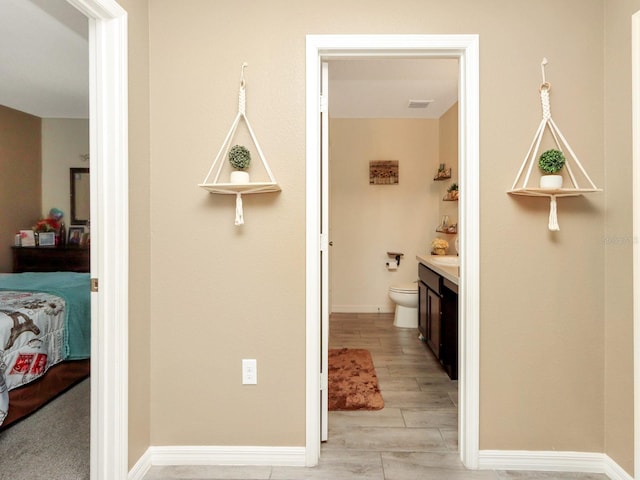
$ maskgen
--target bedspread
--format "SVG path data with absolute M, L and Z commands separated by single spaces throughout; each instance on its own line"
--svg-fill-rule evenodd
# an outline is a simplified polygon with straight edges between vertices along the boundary
M 8 413 L 8 391 L 30 382 L 40 377 L 52 366 L 64 360 L 64 330 L 66 301 L 62 298 L 51 294 L 40 292 L 0 291 L 0 425 Z

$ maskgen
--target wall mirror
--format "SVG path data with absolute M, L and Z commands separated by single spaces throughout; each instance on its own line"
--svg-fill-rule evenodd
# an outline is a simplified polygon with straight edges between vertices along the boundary
M 71 220 L 71 224 L 80 225 L 85 225 L 89 224 L 90 216 L 90 179 L 89 168 L 70 168 L 70 198 Z

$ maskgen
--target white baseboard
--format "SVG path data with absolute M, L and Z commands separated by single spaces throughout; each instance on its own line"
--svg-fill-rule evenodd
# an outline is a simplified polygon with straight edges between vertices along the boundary
M 331 305 L 331 313 L 394 313 L 395 309 L 395 306 L 391 306 L 383 305 L 385 306 L 375 305 Z
M 478 458 L 478 465 L 479 469 L 502 470 L 517 470 L 602 473 L 607 475 L 611 480 L 634 480 L 631 476 L 606 454 L 600 453 L 541 451 L 480 450 Z
M 129 473 L 128 480 L 141 480 L 152 466 L 216 466 L 220 465 L 265 466 L 306 466 L 306 451 L 304 447 L 256 447 L 234 446 L 230 447 L 222 446 L 151 446 L 138 461 Z
M 128 480 L 142 480 L 151 467 L 151 454 L 150 449 L 147 449 L 145 453 L 141 456 L 133 467 L 128 473 Z

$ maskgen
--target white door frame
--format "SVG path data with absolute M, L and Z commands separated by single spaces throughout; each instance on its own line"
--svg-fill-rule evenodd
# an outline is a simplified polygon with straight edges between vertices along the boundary
M 320 342 L 321 240 L 320 235 L 321 209 L 320 110 L 320 83 L 321 61 L 336 58 L 352 57 L 457 58 L 459 62 L 459 183 L 461 187 L 459 221 L 463 227 L 460 232 L 461 272 L 459 294 L 459 450 L 461 459 L 467 468 L 478 469 L 479 433 L 479 324 L 480 320 L 479 297 L 479 89 L 479 39 L 477 35 L 307 35 L 306 43 L 306 280 L 306 466 L 317 465 L 320 454 Z
M 640 180 L 640 35 L 640 11 L 632 15 L 632 152 L 633 162 L 632 187 L 633 199 L 632 203 L 633 229 L 633 302 L 634 371 L 634 460 L 635 478 L 640 478 L 640 240 Z
M 91 225 L 92 230 L 91 257 L 91 277 L 99 279 L 99 292 L 92 293 L 91 384 L 91 480 L 125 480 L 128 475 L 128 186 L 128 128 L 127 13 L 113 0 L 66 0 L 89 18 L 90 111 Z

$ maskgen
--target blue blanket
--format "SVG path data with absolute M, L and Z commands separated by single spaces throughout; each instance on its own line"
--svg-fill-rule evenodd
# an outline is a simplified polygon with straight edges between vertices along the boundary
M 39 273 L 27 272 L 18 274 L 4 275 L 0 276 L 0 290 L 20 291 L 43 292 L 62 297 L 66 303 L 65 322 L 64 355 L 65 359 L 74 360 L 89 358 L 91 350 L 91 310 L 90 287 L 90 274 L 86 273 L 64 272 L 46 272 Z

